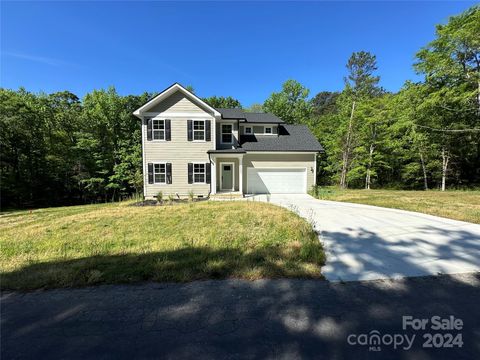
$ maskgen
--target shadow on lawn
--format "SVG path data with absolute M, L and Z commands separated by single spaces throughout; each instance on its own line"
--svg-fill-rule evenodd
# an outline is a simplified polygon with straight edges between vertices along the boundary
M 314 280 L 286 279 L 252 281 L 234 280 L 193 282 L 185 284 L 161 283 L 90 287 L 79 289 L 61 289 L 28 293 L 4 293 L 2 300 L 2 357 L 51 358 L 164 358 L 181 359 L 258 358 L 373 359 L 476 359 L 480 358 L 480 312 L 477 307 L 480 296 L 480 274 L 460 277 L 444 276 L 382 281 L 335 283 Z M 47 278 L 56 279 L 66 268 L 76 281 L 82 282 L 88 272 L 97 270 L 116 281 L 174 279 L 170 274 L 195 279 L 235 276 L 235 271 L 247 271 L 252 264 L 263 265 L 264 276 L 288 276 L 287 266 L 278 266 L 274 259 L 281 254 L 279 249 L 271 248 L 247 255 L 239 250 L 212 251 L 207 249 L 187 248 L 171 252 L 151 254 L 95 257 L 73 261 L 31 265 L 17 272 L 3 275 L 1 283 L 13 286 L 25 276 L 30 281 L 41 283 Z M 433 255 L 474 263 L 480 249 L 475 233 L 459 229 L 445 230 L 428 227 L 423 230 L 432 236 L 447 236 L 448 242 L 417 256 Z M 356 251 L 358 258 L 366 262 L 377 261 L 387 266 L 393 257 L 398 257 L 398 247 L 387 245 L 376 233 L 364 231 L 358 236 L 341 235 L 338 245 L 345 250 Z M 351 334 L 369 334 L 374 329 L 383 335 L 405 334 L 416 337 L 413 347 L 407 351 L 390 345 L 382 345 L 380 351 L 369 351 L 369 346 L 349 345 L 346 338 Z M 447 318 L 453 316 L 462 320 L 464 325 L 460 331 L 435 331 L 430 329 L 431 323 L 423 330 L 402 329 L 402 316 L 431 320 L 432 315 Z M 443 348 L 423 348 L 424 333 L 463 334 L 463 347 Z M 401 261 L 413 270 L 422 270 L 417 263 L 413 263 L 414 254 L 405 254 Z M 368 242 L 379 251 L 377 259 L 372 259 Z M 292 270 L 301 271 L 294 262 Z M 415 241 L 428 241 L 421 236 Z M 408 244 L 399 239 L 399 246 Z M 204 267 L 207 260 L 212 265 Z
M 251 279 L 268 277 L 272 278 L 289 277 L 321 278 L 321 267 L 325 261 L 323 250 L 317 243 L 311 242 L 303 245 L 302 249 L 293 249 L 290 253 L 279 246 L 268 247 L 248 252 L 241 249 L 222 249 L 216 250 L 203 247 L 187 247 L 176 250 L 141 254 L 101 255 L 77 259 L 55 261 L 31 264 L 14 271 L 2 274 L 1 289 L 26 290 L 40 288 L 74 287 L 99 284 L 128 283 L 146 281 L 180 282 L 209 279 L 223 279 L 233 277 Z M 307 270 L 304 265 L 309 265 Z

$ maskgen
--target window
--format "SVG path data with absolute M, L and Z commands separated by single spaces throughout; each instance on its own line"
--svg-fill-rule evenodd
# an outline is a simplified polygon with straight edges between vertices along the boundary
M 244 133 L 247 134 L 252 134 L 252 127 L 245 127 L 244 129 Z
M 203 163 L 196 163 L 194 164 L 193 165 L 193 182 L 196 183 L 205 183 L 205 164 Z
M 196 141 L 204 141 L 205 139 L 205 121 L 203 120 L 194 120 L 193 123 L 193 140 Z
M 165 140 L 165 120 L 152 120 L 152 127 L 153 139 L 156 140 Z
M 264 129 L 264 133 L 267 134 L 272 134 L 272 127 L 265 127 Z
M 166 164 L 154 164 L 154 183 L 161 183 L 165 184 L 166 182 Z
M 221 142 L 225 144 L 232 144 L 233 142 L 233 136 L 232 132 L 233 128 L 232 124 L 222 124 L 221 131 L 222 129 L 221 138 Z

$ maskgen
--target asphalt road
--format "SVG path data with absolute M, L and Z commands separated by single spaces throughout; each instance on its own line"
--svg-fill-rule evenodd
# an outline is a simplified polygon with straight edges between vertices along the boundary
M 399 280 L 382 280 L 359 282 L 336 283 L 314 280 L 266 280 L 250 282 L 238 280 L 206 281 L 183 284 L 149 283 L 145 284 L 38 291 L 27 293 L 3 292 L 1 299 L 1 359 L 38 359 L 65 358 L 72 359 L 108 358 L 233 359 L 253 358 L 270 359 L 291 359 L 300 358 L 335 359 L 480 359 L 480 273 L 453 276 L 422 277 Z M 457 342 L 452 347 L 422 348 L 425 333 L 436 334 L 435 344 L 443 346 L 448 343 L 448 333 L 454 337 L 461 333 L 462 346 Z M 402 329 L 402 316 L 429 320 L 424 330 Z M 451 330 L 431 330 L 431 316 L 439 316 L 457 327 Z M 365 341 L 361 334 L 380 334 L 382 341 L 379 348 L 359 344 Z M 406 334 L 414 343 L 407 351 L 402 348 L 407 345 Z M 396 336 L 397 349 L 391 341 Z

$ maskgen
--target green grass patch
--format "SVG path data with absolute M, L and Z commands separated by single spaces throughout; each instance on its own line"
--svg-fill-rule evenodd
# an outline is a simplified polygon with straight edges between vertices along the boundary
M 202 279 L 239 278 L 250 279 L 284 277 L 300 277 L 319 278 L 325 259 L 323 250 L 314 231 L 308 223 L 297 215 L 287 210 L 270 204 L 250 202 L 203 202 L 170 206 L 144 207 L 133 207 L 123 203 L 54 208 L 15 212 L 0 215 L 0 256 L 1 288 L 6 289 L 25 289 L 82 286 L 94 284 L 128 283 L 147 280 L 160 281 L 189 281 Z
M 455 190 L 442 192 L 437 190 L 421 191 L 385 190 L 357 190 L 353 189 L 343 190 L 331 187 L 325 187 L 311 193 L 320 199 L 364 204 L 405 210 L 419 212 L 453 219 L 480 224 L 480 190 L 465 191 Z

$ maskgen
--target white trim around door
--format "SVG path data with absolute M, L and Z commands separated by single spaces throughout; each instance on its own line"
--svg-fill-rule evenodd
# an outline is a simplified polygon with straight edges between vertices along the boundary
M 234 191 L 235 187 L 235 163 L 233 162 L 221 162 L 219 163 L 220 171 L 220 190 L 222 191 L 226 190 L 227 191 Z M 225 165 L 230 165 L 232 170 L 232 188 L 230 189 L 224 189 L 223 186 L 223 175 L 222 177 L 223 167 Z

